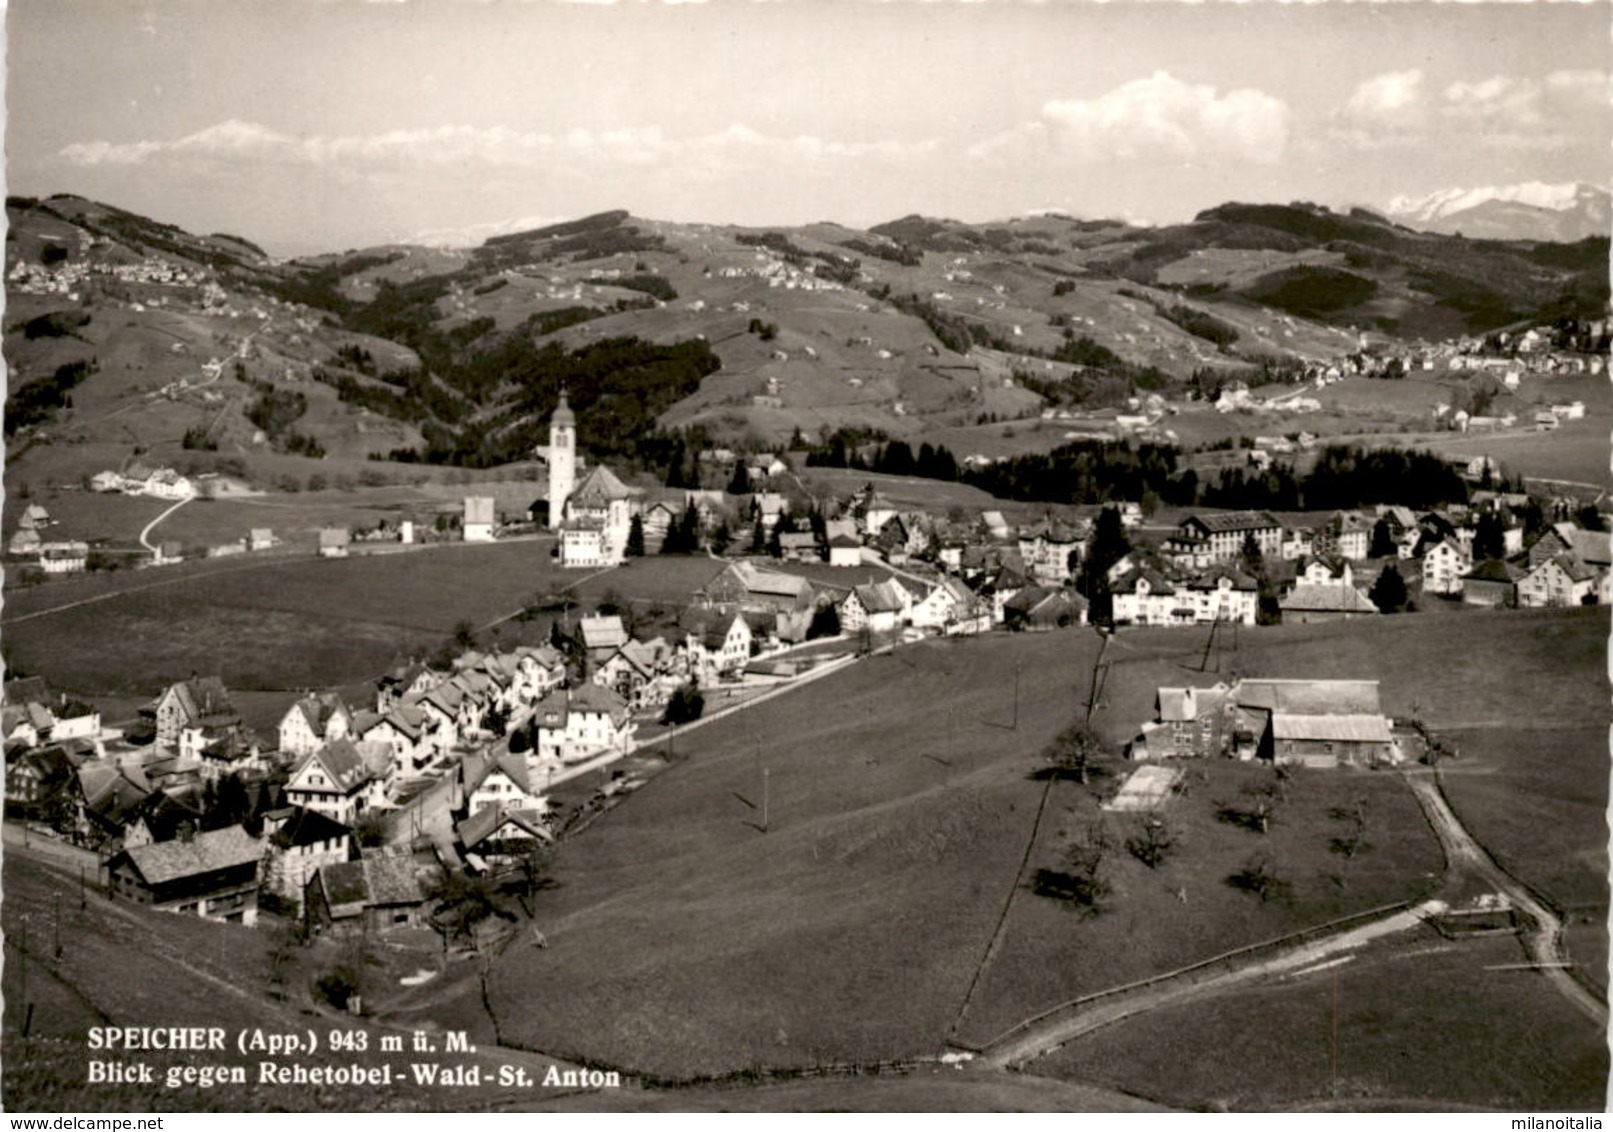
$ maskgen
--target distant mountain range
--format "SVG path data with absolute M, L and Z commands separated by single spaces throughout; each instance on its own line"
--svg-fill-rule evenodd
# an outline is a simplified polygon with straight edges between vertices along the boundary
M 98 471 L 135 442 L 175 459 L 263 457 L 279 468 L 300 458 L 326 478 L 339 461 L 375 475 L 374 461 L 432 459 L 483 466 L 519 461 L 541 442 L 561 383 L 596 456 L 641 453 L 657 429 L 700 429 L 713 442 L 816 436 L 833 429 L 958 444 L 1000 421 L 1033 417 L 1049 407 L 1120 405 L 1138 390 L 1179 389 L 1203 374 L 1249 377 L 1355 351 L 1365 341 L 1430 341 L 1573 314 L 1600 318 L 1608 304 L 1607 238 L 1575 243 L 1501 242 L 1419 232 L 1362 209 L 1339 213 L 1313 204 L 1221 204 L 1182 224 L 1149 227 L 1051 214 L 980 224 L 914 214 L 863 230 L 827 222 L 774 228 L 659 222 L 619 210 L 496 234 L 458 251 L 403 244 L 279 261 L 238 235 L 201 235 L 81 197 L 8 198 L 7 287 L 8 432 L 53 470 Z M 1488 207 L 1542 208 L 1521 200 L 1449 201 L 1445 221 Z
M 1487 239 L 1520 239 L 1573 242 L 1592 236 L 1607 236 L 1613 227 L 1609 191 L 1581 182 L 1559 183 L 1528 182 L 1517 185 L 1446 189 L 1420 197 L 1399 196 L 1389 202 L 1385 215 L 1398 222 L 1425 231 Z

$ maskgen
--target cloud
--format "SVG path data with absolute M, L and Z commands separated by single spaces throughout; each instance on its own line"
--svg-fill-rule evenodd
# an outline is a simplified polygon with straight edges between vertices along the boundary
M 863 159 L 901 161 L 935 152 L 935 142 L 843 142 L 811 136 L 773 137 L 739 124 L 708 134 L 674 139 L 655 126 L 598 131 L 575 129 L 556 133 L 519 131 L 505 127 L 447 126 L 342 136 L 291 136 L 261 124 L 232 119 L 175 140 L 120 142 L 94 141 L 67 145 L 58 156 L 82 167 L 149 165 L 159 162 L 206 162 L 245 165 L 315 166 L 342 169 L 471 166 L 518 169 L 543 168 L 564 161 L 632 168 L 689 160 L 718 164 L 748 158 L 773 158 L 811 164 Z
M 1605 129 L 1609 100 L 1609 75 L 1595 70 L 1560 70 L 1540 78 L 1500 75 L 1474 80 L 1455 80 L 1436 92 L 1430 91 L 1420 70 L 1379 74 L 1363 81 L 1331 119 L 1331 133 L 1336 142 L 1365 149 L 1458 142 L 1500 148 L 1549 148 L 1573 143 L 1601 124 Z
M 1043 104 L 1038 118 L 1015 126 L 970 148 L 972 158 L 1010 162 L 1038 158 L 1085 164 L 1163 160 L 1189 164 L 1201 162 L 1271 165 L 1281 160 L 1289 139 L 1290 109 L 1282 100 L 1253 88 L 1222 93 L 1212 86 L 1184 82 L 1165 72 L 1131 81 L 1093 99 L 1052 100 Z

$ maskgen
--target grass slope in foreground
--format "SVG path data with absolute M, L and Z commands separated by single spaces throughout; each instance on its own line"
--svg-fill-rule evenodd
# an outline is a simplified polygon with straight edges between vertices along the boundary
M 1026 1068 L 1035 1073 L 1138 1092 L 1162 1103 L 1257 1111 L 1292 1108 L 1393 1111 L 1483 1109 L 1598 1111 L 1605 1109 L 1608 1056 L 1603 1032 L 1531 971 L 1507 968 L 1527 958 L 1513 937 L 1490 937 L 1451 942 L 1426 929 L 1387 950 L 1230 993 L 1152 1012 L 1093 1032 Z

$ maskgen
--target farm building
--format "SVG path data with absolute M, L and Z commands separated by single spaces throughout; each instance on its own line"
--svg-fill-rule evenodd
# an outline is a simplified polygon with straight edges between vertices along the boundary
M 218 830 L 127 848 L 112 857 L 107 864 L 110 894 L 162 910 L 254 926 L 257 917 L 260 861 L 264 853 L 264 844 L 237 825 Z
M 1284 623 L 1306 623 L 1349 619 L 1353 617 L 1378 615 L 1380 611 L 1364 592 L 1352 585 L 1341 582 L 1325 583 L 1299 582 L 1279 602 Z
M 305 920 L 311 935 L 331 929 L 343 934 L 422 926 L 426 921 L 427 888 L 425 867 L 412 856 L 393 852 L 373 851 L 359 860 L 321 866 L 311 877 L 304 891 Z
M 347 558 L 351 537 L 349 529 L 332 527 L 319 530 L 319 553 L 321 557 L 336 558 Z
M 1155 720 L 1145 724 L 1129 749 L 1131 758 L 1202 757 L 1221 755 L 1311 766 L 1376 765 L 1399 760 L 1388 719 L 1382 715 L 1377 681 L 1329 680 L 1245 679 L 1230 686 L 1220 683 L 1207 688 L 1158 688 Z

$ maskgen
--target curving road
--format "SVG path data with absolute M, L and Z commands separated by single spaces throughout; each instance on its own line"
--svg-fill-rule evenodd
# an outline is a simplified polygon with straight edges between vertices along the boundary
M 1445 852 L 1452 870 L 1462 866 L 1502 892 L 1532 926 L 1520 936 L 1531 960 L 1561 994 L 1599 1025 L 1605 1027 L 1609 1020 L 1608 1006 L 1571 975 L 1566 966 L 1570 961 L 1564 944 L 1562 919 L 1496 863 L 1485 848 L 1470 835 L 1450 807 L 1438 783 L 1436 771 L 1408 768 L 1404 775 Z

